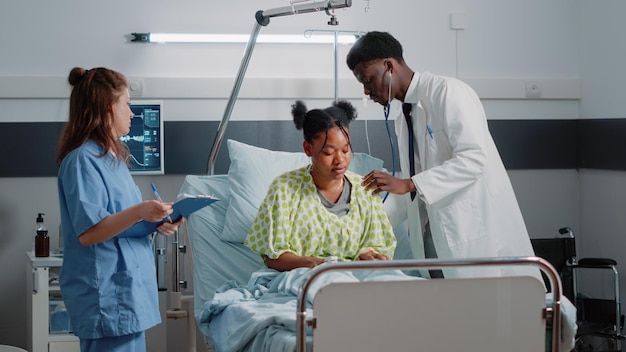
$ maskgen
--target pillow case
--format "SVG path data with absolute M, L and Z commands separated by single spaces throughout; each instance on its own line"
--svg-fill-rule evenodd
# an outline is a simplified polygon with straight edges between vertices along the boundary
M 305 166 L 310 163 L 310 159 L 304 152 L 294 152 L 274 151 L 245 144 L 228 138 L 227 147 L 231 163 L 228 172 L 228 177 L 230 193 L 230 200 L 226 213 L 226 217 L 221 239 L 227 241 L 243 243 L 270 185 L 274 178 L 285 172 Z M 363 175 L 374 169 L 382 170 L 383 161 L 364 153 L 353 153 L 349 170 Z

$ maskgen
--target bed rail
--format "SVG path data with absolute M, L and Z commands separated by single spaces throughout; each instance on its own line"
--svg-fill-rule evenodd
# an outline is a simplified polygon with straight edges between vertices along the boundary
M 306 352 L 306 325 L 307 321 L 306 298 L 308 293 L 316 279 L 325 273 L 332 271 L 381 269 L 439 269 L 449 267 L 488 266 L 535 266 L 545 273 L 549 280 L 552 296 L 552 306 L 546 308 L 546 320 L 552 320 L 552 351 L 557 352 L 560 348 L 561 324 L 561 308 L 562 284 L 558 272 L 548 261 L 539 257 L 504 257 L 500 258 L 480 258 L 453 260 L 443 260 L 435 259 L 413 260 L 369 261 L 364 261 L 333 263 L 317 266 L 308 274 L 298 295 L 297 308 L 296 332 L 297 352 Z

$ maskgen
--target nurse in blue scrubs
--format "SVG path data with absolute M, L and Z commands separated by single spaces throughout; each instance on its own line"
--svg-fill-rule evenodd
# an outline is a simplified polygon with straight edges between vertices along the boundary
M 142 201 L 141 193 L 131 177 L 126 161 L 129 152 L 119 138 L 129 132 L 133 114 L 129 106 L 128 80 L 121 73 L 105 68 L 84 69 L 78 67 L 71 70 L 68 79 L 71 87 L 69 119 L 58 144 L 57 161 L 60 165 L 58 184 L 64 252 L 64 261 L 60 276 L 61 290 L 74 332 L 80 339 L 81 351 L 146 351 L 145 330 L 161 322 L 160 318 L 155 268 L 149 233 L 135 225 L 141 220 L 159 222 L 172 212 L 172 203 L 164 203 L 154 200 Z M 176 231 L 181 220 L 175 223 L 163 222 L 157 229 L 161 234 L 170 235 Z

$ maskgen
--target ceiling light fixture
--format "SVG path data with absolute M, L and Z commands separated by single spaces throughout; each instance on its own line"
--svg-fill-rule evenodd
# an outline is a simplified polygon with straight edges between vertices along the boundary
M 217 44 L 222 43 L 227 44 L 248 43 L 251 35 L 243 34 L 211 34 L 177 33 L 131 33 L 130 42 L 137 43 L 202 43 Z M 357 36 L 353 34 L 341 34 L 336 37 L 333 35 L 314 35 L 307 32 L 299 35 L 293 34 L 262 34 L 257 37 L 256 43 L 277 44 L 352 44 L 356 41 Z

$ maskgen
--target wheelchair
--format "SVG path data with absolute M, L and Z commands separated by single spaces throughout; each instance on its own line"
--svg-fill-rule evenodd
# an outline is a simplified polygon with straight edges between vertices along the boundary
M 577 258 L 576 251 L 575 237 L 571 228 L 566 227 L 559 229 L 560 236 L 549 238 L 533 238 L 531 242 L 536 255 L 545 259 L 551 263 L 560 274 L 562 280 L 564 295 L 577 307 L 577 323 L 576 346 L 573 351 L 580 352 L 622 351 L 621 345 L 626 336 L 622 334 L 624 323 L 624 316 L 621 312 L 619 277 L 616 260 L 608 258 Z M 579 286 L 578 272 L 585 270 L 604 270 L 610 275 L 613 289 L 611 297 L 593 297 L 581 290 Z

